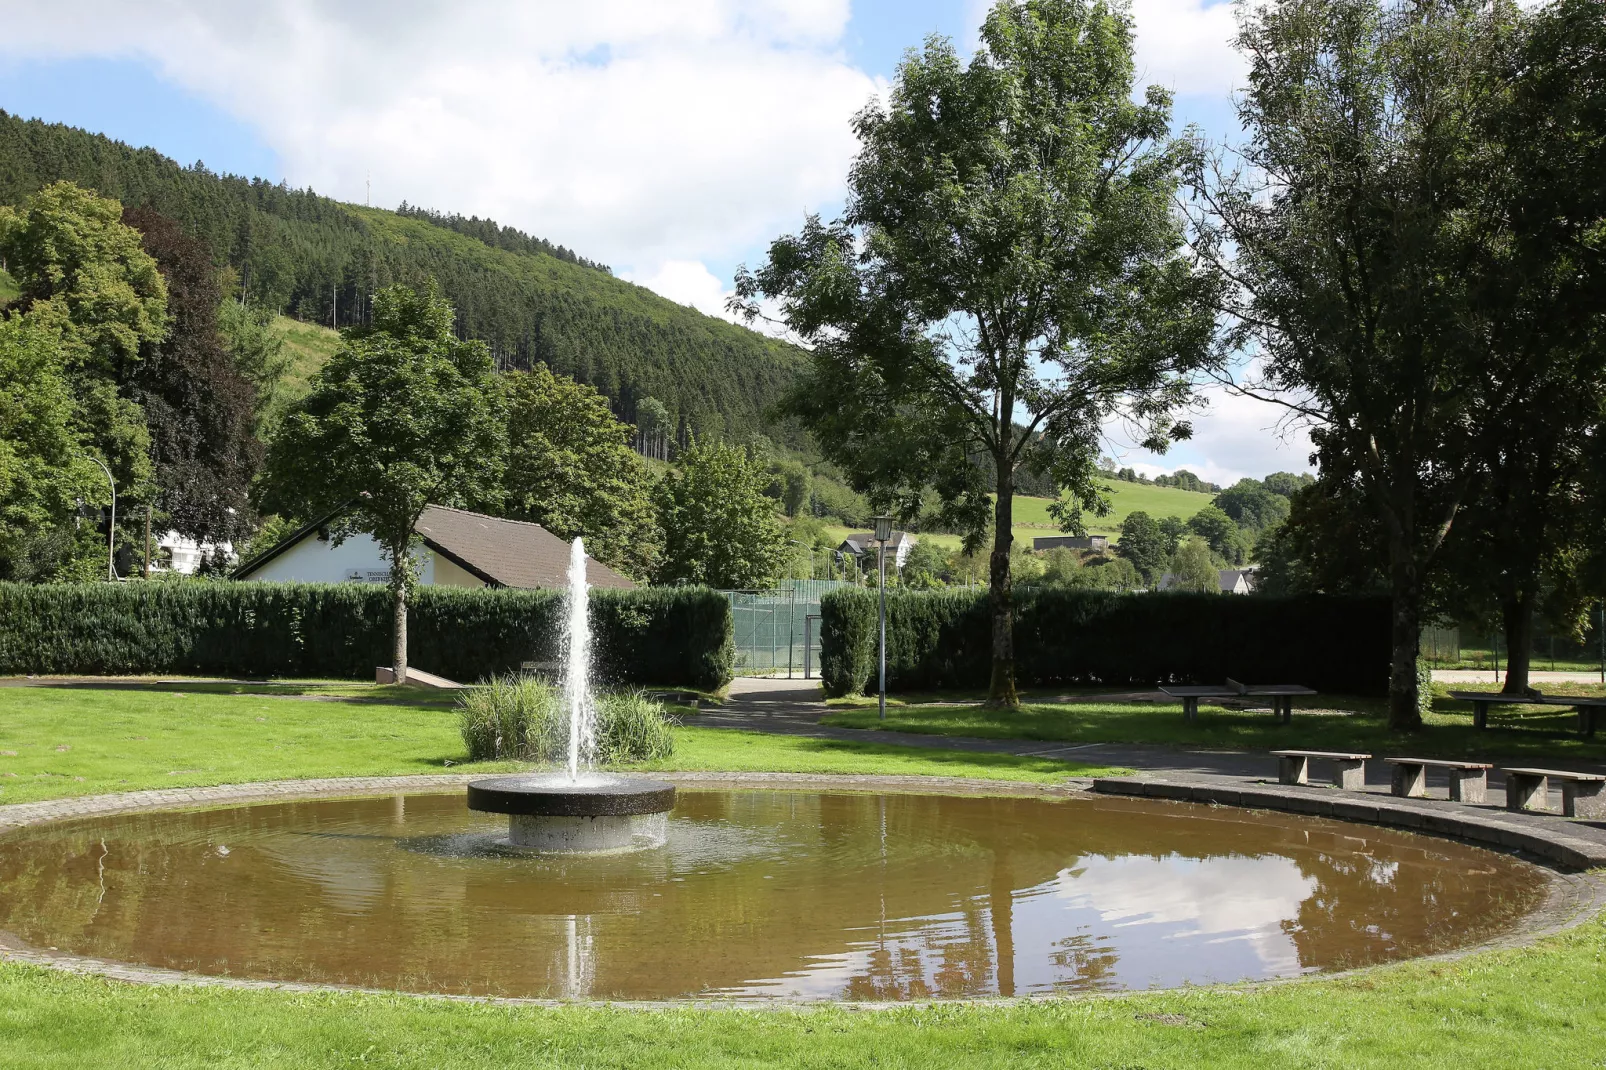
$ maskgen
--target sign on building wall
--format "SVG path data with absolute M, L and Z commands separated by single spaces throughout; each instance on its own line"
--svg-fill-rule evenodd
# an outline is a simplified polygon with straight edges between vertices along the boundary
M 352 582 L 374 584 L 387 584 L 389 580 L 389 569 L 360 569 L 352 568 L 345 571 L 345 582 Z

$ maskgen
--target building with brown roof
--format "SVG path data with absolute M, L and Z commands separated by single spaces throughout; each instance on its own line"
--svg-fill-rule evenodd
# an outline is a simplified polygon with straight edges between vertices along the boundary
M 571 546 L 537 524 L 496 518 L 458 509 L 429 505 L 414 528 L 423 543 L 419 552 L 421 584 L 466 587 L 565 588 Z M 379 544 L 367 534 L 354 533 L 335 546 L 329 528 L 344 512 L 337 511 L 301 528 L 262 554 L 239 566 L 233 577 L 244 581 L 388 583 L 389 567 Z M 587 555 L 587 581 L 594 587 L 630 588 L 636 585 L 628 578 Z

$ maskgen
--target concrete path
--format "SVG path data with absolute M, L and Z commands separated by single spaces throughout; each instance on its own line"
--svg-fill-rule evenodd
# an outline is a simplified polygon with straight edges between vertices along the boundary
M 1505 671 L 1455 669 L 1451 670 L 1434 669 L 1432 674 L 1435 682 L 1447 684 L 1466 684 L 1479 683 L 1504 685 Z M 1569 671 L 1531 670 L 1529 674 L 1530 685 L 1536 687 L 1548 683 L 1602 683 L 1600 671 L 1581 672 Z
M 1277 760 L 1266 753 L 1123 743 L 1070 743 L 1008 739 L 989 739 L 835 727 L 819 723 L 828 712 L 818 680 L 753 677 L 739 677 L 732 681 L 725 706 L 705 710 L 696 717 L 695 724 L 849 742 L 887 744 L 907 747 L 997 753 L 1126 768 L 1157 775 L 1209 776 L 1276 780 Z M 1371 761 L 1366 768 L 1368 790 L 1389 791 L 1391 767 L 1380 761 Z M 1568 760 L 1559 764 L 1577 772 L 1606 772 L 1606 764 Z M 1441 771 L 1428 770 L 1429 788 L 1446 794 L 1449 780 Z M 1491 769 L 1489 782 L 1494 796 L 1503 799 L 1503 777 Z M 1560 786 L 1551 790 L 1552 805 L 1560 810 Z M 1315 777 L 1326 775 L 1320 767 L 1312 771 Z

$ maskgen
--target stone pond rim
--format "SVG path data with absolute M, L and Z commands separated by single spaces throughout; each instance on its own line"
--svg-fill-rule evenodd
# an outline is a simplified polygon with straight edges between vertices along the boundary
M 467 786 L 467 805 L 470 810 L 515 816 L 556 817 L 619 817 L 665 813 L 674 807 L 677 789 L 672 784 L 651 779 L 618 777 L 593 785 L 573 785 L 554 777 L 539 778 L 514 775 L 474 781 Z

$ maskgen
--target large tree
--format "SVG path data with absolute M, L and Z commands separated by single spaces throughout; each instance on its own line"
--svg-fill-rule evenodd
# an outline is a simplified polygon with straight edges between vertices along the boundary
M 350 504 L 331 532 L 337 542 L 355 532 L 368 533 L 381 545 L 389 561 L 394 608 L 394 668 L 398 682 L 407 679 L 407 596 L 416 583 L 415 527 L 427 505 L 462 505 L 494 488 L 504 453 L 502 406 L 489 351 L 482 342 L 458 340 L 453 330 L 454 309 L 432 288 L 422 293 L 397 285 L 375 294 L 372 325 L 345 329 L 337 352 L 313 377 L 311 393 L 290 408 L 270 442 L 263 482 L 263 504 L 268 509 L 305 518 Z
M 139 360 L 128 363 L 121 376 L 124 392 L 142 407 L 150 433 L 157 506 L 165 513 L 167 524 L 187 537 L 208 541 L 238 540 L 251 529 L 248 494 L 263 451 L 254 433 L 256 388 L 239 370 L 219 329 L 220 292 L 217 271 L 207 247 L 181 230 L 176 222 L 146 207 L 125 212 L 123 221 L 142 233 L 142 247 L 156 262 L 165 280 L 170 327 L 162 341 L 142 345 Z
M 497 499 L 485 506 L 509 517 L 536 522 L 565 540 L 583 535 L 588 553 L 632 577 L 645 580 L 655 567 L 662 541 L 651 500 L 653 481 L 645 463 L 630 445 L 634 430 L 614 417 L 607 399 L 593 388 L 538 366 L 528 372 L 508 372 L 502 380 L 506 397 L 507 463 Z
M 1559 0 L 1536 13 L 1500 68 L 1503 106 L 1491 115 L 1486 134 L 1500 151 L 1484 189 L 1483 214 L 1501 222 L 1497 239 L 1483 244 L 1471 272 L 1481 336 L 1498 360 L 1491 362 L 1491 400 L 1477 452 L 1483 483 L 1446 547 L 1447 585 L 1455 607 L 1475 613 L 1492 609 L 1505 634 L 1509 652 L 1505 690 L 1514 694 L 1526 690 L 1536 614 L 1543 606 L 1558 622 L 1577 617 L 1584 592 L 1573 576 L 1584 551 L 1599 539 L 1587 517 L 1591 453 L 1603 429 L 1603 399 L 1606 395 L 1606 62 L 1606 0 Z
M 779 578 L 790 554 L 774 501 L 764 494 L 770 478 L 761 460 L 749 457 L 740 447 L 727 443 L 697 440 L 678 455 L 679 472 L 669 472 L 655 490 L 655 498 L 664 535 L 664 550 L 655 579 L 662 584 L 691 583 L 730 589 L 765 588 Z
M 1229 305 L 1239 327 L 1235 341 L 1263 358 L 1262 394 L 1283 401 L 1309 420 L 1325 480 L 1355 488 L 1381 527 L 1392 606 L 1390 725 L 1407 729 L 1420 725 L 1416 664 L 1426 576 L 1479 473 L 1475 436 L 1489 415 L 1491 369 L 1498 360 L 1479 331 L 1471 269 L 1497 223 L 1480 214 L 1481 192 L 1494 163 L 1483 127 L 1496 98 L 1490 79 L 1514 9 L 1477 0 L 1288 0 L 1245 10 L 1238 43 L 1251 65 L 1238 113 L 1247 133 L 1241 173 L 1198 173 L 1195 188 L 1208 217 L 1201 248 L 1218 257 L 1237 287 Z
M 1179 172 L 1195 148 L 1169 135 L 1170 95 L 1155 86 L 1133 100 L 1132 24 L 1124 7 L 1090 0 L 1002 0 L 987 16 L 975 56 L 966 64 L 950 42 L 935 37 L 903 62 L 884 104 L 874 102 L 854 119 L 861 150 L 849 174 L 847 205 L 835 223 L 810 217 L 801 233 L 773 242 L 766 265 L 737 277 L 737 298 L 755 316 L 764 297 L 777 300 L 786 326 L 812 346 L 811 362 L 788 404 L 854 484 L 913 519 L 933 489 L 942 502 L 942 521 L 978 547 L 991 526 L 992 702 L 1015 705 L 1011 575 L 1012 501 L 1019 469 L 1049 476 L 1065 494 L 1057 513 L 1067 530 L 1078 530 L 1082 507 L 1108 508 L 1095 483 L 1100 427 L 1118 409 L 1135 419 L 1154 450 L 1190 431 L 1169 416 L 1190 395 L 1186 375 L 1210 356 L 1214 325 L 1206 282 L 1184 252 L 1183 226 L 1173 207 Z

